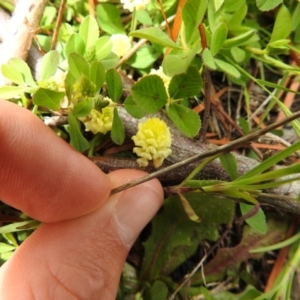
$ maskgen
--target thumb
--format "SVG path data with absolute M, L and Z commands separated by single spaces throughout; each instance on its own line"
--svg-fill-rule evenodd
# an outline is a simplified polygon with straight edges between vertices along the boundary
M 163 192 L 160 184 L 156 179 L 140 185 L 112 196 L 97 210 L 87 215 L 74 219 L 53 223 L 42 224 L 20 247 L 11 258 L 0 270 L 0 299 L 82 299 L 92 300 L 103 299 L 115 299 L 121 272 L 129 249 L 143 228 L 150 220 L 161 206 L 163 199 Z M 120 170 L 108 174 L 114 187 L 145 175 L 144 172 L 133 170 Z

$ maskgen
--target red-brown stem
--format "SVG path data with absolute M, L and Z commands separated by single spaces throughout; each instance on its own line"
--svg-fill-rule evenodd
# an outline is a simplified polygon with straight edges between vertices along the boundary
M 165 20 L 168 33 L 169 37 L 172 38 L 172 34 L 170 26 L 167 19 L 166 15 L 164 11 L 163 6 L 160 0 L 157 0 L 157 2 L 159 6 L 164 19 Z
M 56 46 L 59 30 L 62 22 L 64 7 L 65 9 L 66 0 L 62 0 L 60 4 L 58 15 L 55 28 L 54 30 L 52 39 L 51 44 L 51 50 L 54 50 Z

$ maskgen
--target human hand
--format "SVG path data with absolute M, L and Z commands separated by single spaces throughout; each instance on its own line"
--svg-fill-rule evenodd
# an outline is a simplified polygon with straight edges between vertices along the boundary
M 144 172 L 133 170 L 119 170 L 106 175 L 90 161 L 69 146 L 30 112 L 6 101 L 0 101 L 0 199 L 43 223 L 17 250 L 8 262 L 0 268 L 0 300 L 56 299 L 78 299 L 82 300 L 115 299 L 121 271 L 129 249 L 145 225 L 149 222 L 163 202 L 163 192 L 159 181 L 153 180 L 109 197 L 111 189 L 131 180 L 143 176 Z

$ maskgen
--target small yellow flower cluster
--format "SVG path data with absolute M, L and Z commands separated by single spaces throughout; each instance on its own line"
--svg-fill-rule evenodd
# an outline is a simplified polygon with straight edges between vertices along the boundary
M 140 167 L 144 167 L 148 165 L 149 161 L 153 160 L 153 163 L 156 169 L 161 166 L 165 158 L 172 154 L 172 150 L 170 149 L 172 141 L 170 131 L 165 122 L 157 118 L 148 118 L 145 122 L 138 125 L 138 131 L 136 135 L 132 137 L 136 147 L 133 148 L 133 152 L 137 154 L 140 158 L 136 159 Z
M 114 108 L 110 106 L 106 106 L 108 107 L 103 108 L 101 112 L 93 108 L 89 115 L 83 118 L 79 118 L 84 124 L 86 128 L 86 131 L 90 131 L 94 133 L 94 134 L 101 133 L 105 134 L 109 131 L 110 131 L 112 127 L 113 117 L 113 112 Z M 110 98 L 106 97 L 103 99 L 106 100 L 113 104 L 112 100 Z
M 114 52 L 119 58 L 123 56 L 130 51 L 131 47 L 131 44 L 130 40 L 128 36 L 124 34 L 113 34 L 110 38 L 110 39 L 112 43 L 112 52 Z
M 72 102 L 75 104 L 80 100 L 84 99 L 86 97 L 92 97 L 95 95 L 96 91 L 96 87 L 94 83 L 89 80 L 89 79 L 85 74 L 81 74 L 80 78 L 73 84 L 73 93 Z
M 168 90 L 171 79 L 171 77 L 167 76 L 163 71 L 163 69 L 161 65 L 158 70 L 152 69 L 151 70 L 149 74 L 150 75 L 158 75 L 163 81 L 168 95 Z
M 132 12 L 135 8 L 137 10 L 141 10 L 145 9 L 145 6 L 150 3 L 150 0 L 123 0 L 119 1 L 123 4 L 124 9 L 127 9 Z
M 65 78 L 65 73 L 59 70 L 56 74 L 52 76 L 48 79 L 44 81 L 39 81 L 38 84 L 41 88 L 49 89 L 55 91 L 60 92 L 64 92 L 65 90 L 65 86 L 64 82 Z

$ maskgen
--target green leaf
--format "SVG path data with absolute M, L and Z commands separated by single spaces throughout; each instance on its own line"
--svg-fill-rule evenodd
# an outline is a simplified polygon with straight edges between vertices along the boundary
M 223 44 L 223 48 L 231 49 L 232 47 L 236 47 L 241 45 L 248 41 L 249 41 L 250 38 L 255 35 L 256 31 L 256 30 L 248 28 L 250 29 L 232 38 L 226 39 L 226 40 Z
M 144 77 L 137 82 L 132 88 L 132 96 L 135 103 L 142 108 L 145 112 L 150 113 L 155 113 L 159 111 L 167 102 L 168 96 L 164 84 L 162 80 L 159 76 L 155 75 L 150 75 Z
M 292 22 L 291 20 L 291 16 L 288 9 L 287 9 L 285 5 L 282 5 L 279 10 L 276 17 L 275 22 L 271 36 L 270 41 L 270 43 L 275 42 L 275 41 L 285 39 L 290 35 L 291 31 Z
M 260 207 L 258 211 L 254 216 L 253 216 L 245 220 L 247 224 L 257 231 L 262 234 L 265 234 L 267 231 L 267 227 L 266 218 L 264 213 Z M 245 203 L 240 203 L 240 208 L 243 216 L 249 212 L 253 209 L 253 205 L 243 204 Z
M 98 92 L 102 86 L 105 80 L 105 70 L 101 62 L 95 61 L 90 65 L 90 69 L 89 78 L 95 85 L 97 93 Z
M 245 0 L 225 0 L 222 9 L 225 9 L 223 10 L 227 12 L 225 13 L 230 13 L 235 12 L 240 10 L 243 5 L 248 1 Z
M 239 9 L 235 11 L 230 20 L 228 26 L 229 29 L 236 27 L 241 26 L 241 25 L 245 18 L 247 14 L 248 10 L 247 4 L 245 2 Z
M 223 61 L 224 60 L 215 59 L 215 62 L 218 68 L 219 69 L 224 72 L 231 76 L 236 77 L 234 78 L 239 78 L 241 74 L 240 73 L 234 66 L 228 63 Z
M 176 49 L 182 49 L 182 47 L 178 45 L 169 38 L 167 34 L 157 27 L 150 27 L 152 28 L 147 28 L 131 32 L 129 35 L 134 37 L 147 39 L 153 43 L 161 45 L 165 47 L 168 47 Z
M 153 24 L 153 23 L 148 11 L 146 10 L 136 10 L 136 17 L 139 22 L 144 25 L 148 26 L 152 26 Z
M 84 57 L 77 53 L 72 53 L 68 56 L 69 72 L 77 79 L 81 78 L 81 74 L 85 74 L 88 78 L 89 76 L 89 65 L 85 59 L 84 58 Z
M 97 22 L 95 18 L 91 16 L 87 16 L 82 22 L 79 28 L 79 34 L 84 42 L 85 44 L 86 49 L 90 48 L 90 47 L 95 45 L 95 43 L 99 36 L 99 28 Z
M 8 233 L 21 231 L 25 230 L 36 229 L 40 223 L 41 222 L 39 222 L 35 220 L 27 220 L 29 221 L 24 221 L 12 223 L 11 224 L 0 227 L 0 234 L 3 234 Z
M 8 252 L 16 249 L 16 247 L 8 244 L 2 243 L 0 241 L 0 254 Z
M 101 61 L 102 65 L 104 66 L 105 70 L 109 70 L 108 69 L 116 67 L 117 64 L 119 60 L 118 56 L 114 53 L 111 52 L 110 54 L 103 59 Z
M 292 31 L 296 31 L 297 29 L 299 30 L 300 26 L 299 28 L 300 22 L 300 2 L 298 2 L 295 8 L 292 13 L 291 23 L 291 27 Z
M 188 108 L 183 106 L 176 103 L 171 103 L 167 108 L 167 114 L 168 116 L 179 130 L 183 132 L 188 137 L 192 138 L 197 135 L 200 129 L 201 125 L 201 121 L 199 115 L 194 111 Z
M 143 300 L 163 300 L 167 299 L 168 293 L 168 288 L 166 284 L 162 281 L 158 280 L 155 280 L 154 284 L 147 290 L 146 290 L 144 295 L 143 293 Z
M 35 81 L 34 80 L 30 69 L 27 63 L 23 60 L 19 58 L 13 58 L 9 60 L 8 65 L 17 70 L 23 76 L 24 82 L 28 85 L 32 87 L 36 87 L 37 86 Z
M 68 116 L 69 129 L 70 139 L 71 139 L 70 143 L 77 151 L 82 152 L 88 149 L 89 145 L 88 141 L 85 139 L 81 132 L 79 123 L 76 118 L 72 112 L 73 111 L 69 111 Z
M 5 99 L 10 99 L 16 97 L 20 97 L 20 96 L 24 91 L 24 87 L 16 86 L 2 86 L 4 87 L 0 87 L 0 98 Z
M 185 50 L 179 52 L 175 54 L 172 54 L 172 52 L 165 57 L 162 64 L 164 72 L 166 75 L 172 77 L 172 76 L 186 72 L 191 63 L 199 49 L 199 45 L 196 45 L 195 47 Z
M 98 39 L 95 44 L 95 48 L 97 60 L 101 60 L 105 58 L 111 53 L 112 49 L 112 43 L 109 37 L 107 36 L 105 36 Z
M 56 73 L 59 63 L 59 54 L 56 50 L 52 50 L 44 55 L 41 61 L 40 77 L 40 81 L 43 81 L 48 79 Z
M 144 280 L 152 280 L 159 275 L 168 275 L 189 257 L 194 254 L 198 246 L 204 239 L 213 240 L 217 240 L 219 236 L 218 230 L 219 224 L 230 224 L 234 213 L 234 206 L 233 201 L 227 201 L 223 199 L 219 199 L 213 196 L 200 193 L 187 193 L 185 196 L 194 209 L 196 214 L 202 217 L 201 223 L 192 222 L 186 215 L 182 207 L 181 200 L 177 197 L 170 197 L 165 200 L 163 209 L 155 216 L 151 223 L 151 235 L 144 244 L 145 249 L 145 253 L 140 276 Z
M 219 52 L 223 45 L 227 37 L 227 28 L 226 24 L 222 22 L 217 26 L 215 30 L 212 34 L 212 38 L 210 48 L 212 56 L 214 56 Z
M 43 106 L 55 111 L 59 110 L 61 101 L 65 95 L 65 93 L 63 92 L 59 92 L 42 88 L 39 88 L 33 95 L 32 99 L 34 104 L 39 106 Z
M 246 54 L 245 50 L 238 47 L 234 47 L 230 49 L 230 52 L 234 60 L 238 63 L 240 63 L 244 61 L 246 57 Z
M 182 17 L 185 28 L 185 32 L 186 44 L 190 44 L 192 40 L 192 38 L 196 30 L 198 33 L 198 27 L 202 20 L 204 16 L 207 7 L 208 1 L 209 0 L 186 0 L 185 4 L 182 10 Z
M 245 134 L 249 134 L 251 130 L 249 122 L 244 118 L 243 117 L 239 117 L 238 121 L 240 126 Z
M 14 246 L 17 247 L 19 246 L 19 244 L 16 239 L 14 235 L 13 234 L 13 233 L 8 232 L 10 233 L 5 233 L 2 235 L 5 240 L 8 241 L 9 244 Z
M 112 123 L 111 137 L 115 144 L 119 145 L 123 144 L 125 137 L 125 131 L 124 126 L 119 116 L 117 108 L 115 106 L 114 110 L 113 125 Z
M 93 101 L 90 97 L 89 99 L 81 101 L 76 104 L 73 109 L 73 115 L 78 118 L 80 117 L 84 117 L 88 115 L 91 111 L 93 106 Z
M 20 85 L 24 85 L 24 79 L 21 73 L 16 69 L 8 64 L 3 64 L 1 67 L 1 71 L 2 75 L 12 82 L 17 84 Z
M 75 34 L 70 35 L 69 39 L 67 40 L 65 48 L 65 53 L 67 57 L 70 53 L 75 52 L 83 56 L 86 48 L 85 44 L 83 40 L 79 34 L 75 33 Z
M 213 0 L 214 7 L 215 11 L 218 11 L 225 1 L 226 0 Z
M 190 67 L 189 67 L 186 73 L 182 74 L 176 75 L 171 79 L 169 87 L 169 94 L 171 98 L 175 99 L 179 99 L 191 97 L 199 94 L 201 90 L 203 84 L 202 83 L 202 79 L 197 68 L 196 68 L 192 66 Z
M 237 178 L 238 178 L 237 165 L 237 163 L 234 155 L 230 153 L 223 153 L 219 158 L 221 163 L 223 167 L 230 177 L 233 180 Z
M 123 89 L 121 77 L 118 72 L 114 69 L 109 69 L 106 74 L 106 79 L 108 90 L 109 97 L 115 102 L 118 102 L 123 92 Z
M 134 101 L 132 95 L 129 95 L 123 103 L 124 107 L 128 113 L 132 116 L 137 119 L 140 119 L 146 115 L 146 111 L 145 113 Z
M 256 4 L 259 10 L 264 11 L 268 11 L 273 9 L 277 6 L 283 2 L 283 0 L 256 0 Z
M 110 34 L 123 33 L 125 33 L 122 23 L 119 10 L 115 5 L 107 3 L 101 3 L 101 5 L 97 5 L 96 9 L 96 13 L 99 25 L 102 30 Z
M 73 101 L 72 100 L 74 85 L 76 82 L 76 78 L 69 72 L 67 72 L 65 79 L 65 86 L 66 94 L 67 96 L 69 101 Z
M 203 62 L 209 69 L 215 70 L 216 68 L 216 66 L 214 58 L 211 53 L 209 49 L 207 48 L 202 52 L 202 56 Z
M 154 46 L 148 44 L 143 46 L 139 49 L 137 51 L 127 62 L 128 64 L 134 68 L 141 69 L 145 69 L 151 67 L 161 54 L 161 53 L 155 50 Z

